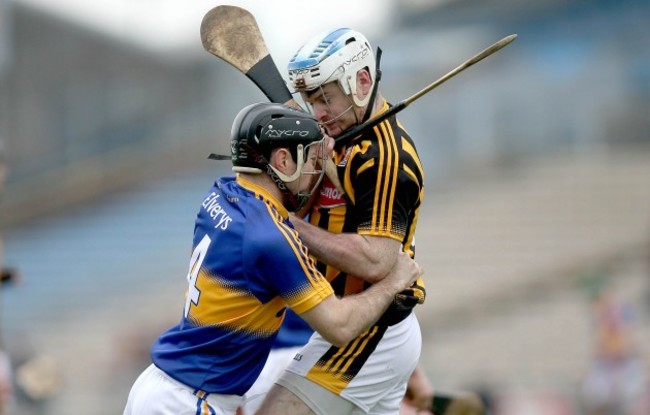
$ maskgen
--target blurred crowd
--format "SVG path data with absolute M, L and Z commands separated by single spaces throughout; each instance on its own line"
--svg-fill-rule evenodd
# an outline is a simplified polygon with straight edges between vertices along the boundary
M 604 288 L 595 298 L 593 305 L 594 353 L 590 366 L 583 383 L 581 398 L 587 415 L 641 415 L 650 413 L 650 377 L 648 371 L 648 349 L 641 346 L 635 334 L 636 317 L 635 311 L 630 305 Z
M 59 363 L 47 355 L 36 353 L 28 347 L 21 348 L 20 352 L 12 353 L 8 350 L 2 325 L 5 311 L 2 306 L 2 300 L 5 294 L 5 290 L 18 282 L 19 276 L 18 272 L 4 263 L 4 240 L 3 236 L 4 224 L 0 223 L 0 366 L 0 415 L 23 414 L 45 414 L 47 402 L 60 391 L 63 385 Z M 0 202 L 2 197 L 7 168 L 3 152 L 2 141 L 0 141 Z

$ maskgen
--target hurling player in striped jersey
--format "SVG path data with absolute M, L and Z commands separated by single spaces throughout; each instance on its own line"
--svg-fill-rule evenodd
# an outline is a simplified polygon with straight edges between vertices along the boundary
M 159 336 L 151 348 L 152 364 L 135 380 L 126 405 L 124 415 L 155 415 L 235 414 L 245 394 L 259 375 L 282 322 L 287 305 L 332 344 L 345 345 L 373 324 L 392 302 L 395 294 L 418 278 L 422 269 L 406 254 L 401 254 L 388 278 L 361 294 L 344 298 L 337 297 L 309 254 L 289 219 L 289 211 L 299 208 L 317 186 L 323 175 L 319 165 L 325 153 L 323 135 L 317 121 L 308 114 L 279 104 L 266 103 L 247 106 L 235 118 L 231 133 L 231 159 L 237 176 L 218 178 L 204 197 L 195 221 L 193 247 L 187 276 L 188 286 L 183 303 L 179 301 L 180 322 Z
M 413 139 L 394 115 L 346 140 L 336 140 L 348 130 L 387 111 L 391 107 L 377 89 L 380 74 L 377 63 L 380 55 L 375 55 L 364 35 L 346 27 L 323 32 L 309 39 L 295 54 L 288 64 L 288 81 L 329 136 L 335 138 L 334 159 L 341 188 L 326 177 L 309 211 L 309 221 L 293 220 L 310 251 L 318 261 L 318 268 L 330 282 L 336 294 L 343 297 L 364 292 L 383 280 L 392 268 L 400 252 L 415 256 L 415 230 L 424 192 L 424 173 Z M 370 329 L 343 346 L 332 344 L 319 334 L 314 334 L 300 353 L 300 359 L 292 360 L 268 394 L 257 414 L 386 414 L 397 415 L 411 375 L 417 367 L 422 342 L 419 324 L 412 308 L 425 300 L 424 282 L 420 279 L 395 297 L 395 301 Z

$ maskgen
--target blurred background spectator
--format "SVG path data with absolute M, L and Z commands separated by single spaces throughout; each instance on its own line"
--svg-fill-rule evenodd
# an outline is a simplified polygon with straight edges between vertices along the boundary
M 4 415 L 9 407 L 13 404 L 13 371 L 10 357 L 5 348 L 4 340 L 2 330 L 2 319 L 3 315 L 2 304 L 2 300 L 5 286 L 10 284 L 14 277 L 13 272 L 5 268 L 3 260 L 4 254 L 3 225 L 0 220 L 0 415 Z M 0 135 L 0 200 L 2 199 L 6 174 L 6 167 L 4 149 L 4 143 Z
M 606 289 L 601 289 L 594 301 L 594 354 L 584 382 L 582 392 L 586 413 L 590 415 L 640 415 L 650 413 L 650 407 L 647 402 L 650 385 L 643 353 L 648 353 L 638 343 L 633 328 L 637 323 L 633 308 L 628 304 L 619 300 L 615 295 Z

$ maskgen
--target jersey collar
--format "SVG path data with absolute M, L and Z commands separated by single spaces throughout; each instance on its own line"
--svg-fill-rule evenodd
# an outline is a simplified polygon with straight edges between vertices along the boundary
M 388 101 L 385 98 L 383 101 L 383 104 L 379 110 L 374 114 L 370 117 L 371 119 L 376 117 L 385 112 L 390 108 Z
M 237 183 L 244 188 L 254 193 L 272 205 L 281 215 L 284 219 L 288 219 L 288 210 L 264 187 L 245 179 L 240 174 L 236 174 L 236 179 Z

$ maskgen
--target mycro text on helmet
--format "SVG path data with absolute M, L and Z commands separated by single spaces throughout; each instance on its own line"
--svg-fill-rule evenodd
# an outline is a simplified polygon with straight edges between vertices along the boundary
M 360 52 L 346 60 L 341 64 L 341 67 L 349 66 L 353 63 L 363 59 L 367 56 L 370 52 L 368 48 L 364 47 Z

